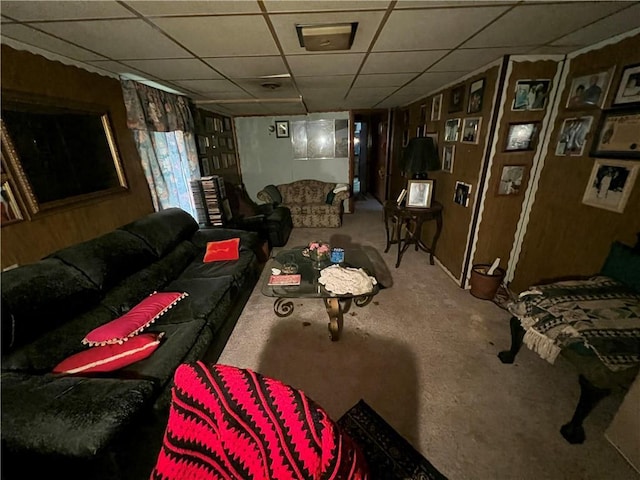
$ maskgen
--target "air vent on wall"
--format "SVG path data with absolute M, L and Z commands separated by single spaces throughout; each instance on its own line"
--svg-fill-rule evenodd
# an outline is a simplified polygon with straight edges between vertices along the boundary
M 353 43 L 358 24 L 356 21 L 351 23 L 331 24 L 301 25 L 296 25 L 300 46 L 309 51 L 349 50 Z

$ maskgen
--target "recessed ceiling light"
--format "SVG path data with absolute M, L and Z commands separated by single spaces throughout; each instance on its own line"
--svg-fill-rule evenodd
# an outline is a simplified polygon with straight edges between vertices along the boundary
M 358 24 L 356 21 L 351 23 L 329 24 L 318 24 L 296 25 L 296 29 L 301 47 L 309 51 L 349 50 L 353 43 Z

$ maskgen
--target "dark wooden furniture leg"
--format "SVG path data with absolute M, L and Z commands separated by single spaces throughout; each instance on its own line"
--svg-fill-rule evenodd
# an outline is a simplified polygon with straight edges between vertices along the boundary
M 510 350 L 501 351 L 497 354 L 501 362 L 507 364 L 512 364 L 522 345 L 525 332 L 517 317 L 512 316 L 510 320 L 511 342 Z
M 579 375 L 579 382 L 581 389 L 580 397 L 571 421 L 561 427 L 560 431 L 563 437 L 571 444 L 579 444 L 583 443 L 586 437 L 582 424 L 584 420 L 592 410 L 600 401 L 612 392 L 608 389 L 603 389 L 596 387 L 590 382 L 583 375 Z

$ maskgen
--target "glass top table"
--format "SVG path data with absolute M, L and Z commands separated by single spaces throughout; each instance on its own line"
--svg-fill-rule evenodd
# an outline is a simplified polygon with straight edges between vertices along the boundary
M 321 269 L 316 268 L 314 260 L 304 255 L 305 245 L 281 251 L 271 258 L 265 267 L 267 274 L 262 282 L 261 291 L 265 296 L 276 297 L 274 304 L 274 313 L 280 317 L 287 317 L 293 313 L 294 305 L 292 298 L 319 298 L 323 299 L 329 318 L 329 329 L 331 340 L 335 341 L 339 339 L 343 325 L 343 312 L 347 310 L 352 301 L 358 307 L 365 307 L 379 291 L 379 284 L 374 284 L 372 290 L 364 294 L 338 294 L 328 291 L 319 281 Z M 339 264 L 344 267 L 362 268 L 369 276 L 376 277 L 376 267 L 365 250 L 358 247 L 344 248 L 344 261 Z M 296 273 L 300 275 L 300 285 L 269 285 L 272 267 L 281 270 L 284 274 L 288 273 L 285 266 L 295 265 Z M 319 265 L 324 268 L 334 264 L 327 260 Z

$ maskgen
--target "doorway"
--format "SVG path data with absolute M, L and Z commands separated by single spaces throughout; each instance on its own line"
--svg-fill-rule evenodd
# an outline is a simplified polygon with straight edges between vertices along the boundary
M 364 111 L 354 112 L 353 144 L 354 150 L 352 170 L 353 174 L 352 186 L 353 198 L 355 202 L 374 198 L 383 204 L 387 197 L 387 172 L 389 155 L 388 148 L 388 110 Z

